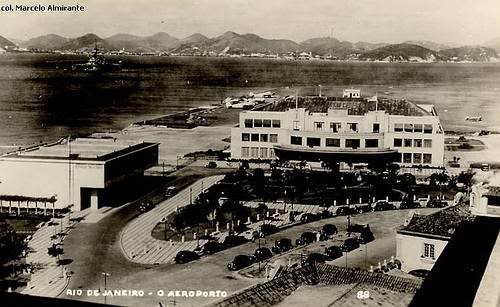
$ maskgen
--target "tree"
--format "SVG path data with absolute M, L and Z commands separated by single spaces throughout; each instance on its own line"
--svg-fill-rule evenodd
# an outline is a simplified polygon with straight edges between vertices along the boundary
M 16 258 L 22 251 L 26 247 L 21 237 L 15 231 L 12 226 L 11 226 L 4 220 L 0 220 L 0 263 L 4 264 Z

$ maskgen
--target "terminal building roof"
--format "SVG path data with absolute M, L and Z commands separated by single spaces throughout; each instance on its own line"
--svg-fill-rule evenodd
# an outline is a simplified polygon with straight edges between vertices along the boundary
M 294 97 L 289 97 L 278 101 L 262 109 L 264 111 L 284 111 L 295 108 L 305 108 L 307 111 L 315 113 L 325 113 L 330 109 L 347 109 L 349 115 L 365 115 L 368 111 L 383 110 L 391 115 L 416 116 L 436 116 L 433 105 L 419 105 L 404 99 L 398 100 L 383 98 L 378 98 L 378 103 L 370 99 L 360 98 L 327 97 L 311 96 L 305 97 L 298 97 L 297 104 Z
M 71 159 L 76 160 L 89 160 L 104 161 L 139 149 L 148 147 L 157 144 L 145 142 L 141 143 L 126 141 L 118 141 L 114 139 L 105 139 L 79 138 L 71 141 L 69 144 L 65 141 L 54 144 L 32 148 L 28 150 L 15 152 L 7 155 L 8 157 L 25 158 L 58 159 L 69 159 L 71 154 Z

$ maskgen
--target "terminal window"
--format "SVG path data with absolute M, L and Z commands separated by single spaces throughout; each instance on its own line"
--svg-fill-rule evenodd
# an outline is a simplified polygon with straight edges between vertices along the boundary
M 413 156 L 413 163 L 417 164 L 421 164 L 422 162 L 422 154 L 420 153 L 414 153 Z
M 403 153 L 403 163 L 411 163 L 412 161 L 412 154 L 410 153 Z
M 422 147 L 422 139 L 415 139 L 413 140 L 414 146 L 415 147 Z
M 395 125 L 394 123 L 394 132 L 402 132 L 403 130 L 403 124 L 396 123 Z
M 320 146 L 320 138 L 314 138 L 308 137 L 307 140 L 307 146 L 310 147 L 315 147 Z
M 321 131 L 322 129 L 323 131 L 323 127 L 324 123 L 322 122 L 315 122 L 314 124 L 315 130 Z
M 249 147 L 242 147 L 241 150 L 241 156 L 244 157 L 249 157 Z
M 341 127 L 341 123 L 333 122 L 331 123 L 330 124 L 330 128 L 333 133 L 338 133 L 340 131 Z
M 365 142 L 365 147 L 368 148 L 377 148 L 378 146 L 378 139 L 366 139 Z
M 414 132 L 417 133 L 422 133 L 423 131 L 423 125 L 421 124 L 414 124 Z
M 254 127 L 262 127 L 262 120 L 260 119 L 254 119 Z
M 424 127 L 424 133 L 428 134 L 432 134 L 433 130 L 432 124 L 425 124 Z
M 275 128 L 279 128 L 281 127 L 281 123 L 280 120 L 272 120 L 272 127 Z
M 425 139 L 424 142 L 424 147 L 427 148 L 431 148 L 432 146 L 432 139 Z
M 326 138 L 326 147 L 340 147 L 340 139 L 332 138 Z
M 259 140 L 259 134 L 251 134 L 251 141 L 254 142 L 258 142 Z
M 374 123 L 373 126 L 373 133 L 379 133 L 380 131 L 380 124 L 378 123 Z
M 251 147 L 251 157 L 256 158 L 258 157 L 259 153 L 259 148 L 257 147 Z
M 413 124 L 404 124 L 404 131 L 407 132 L 413 132 Z
M 429 164 L 432 163 L 432 154 L 423 154 L 423 163 Z
M 412 147 L 412 139 L 404 139 L 404 147 Z
M 345 141 L 345 145 L 347 148 L 351 148 L 356 149 L 360 147 L 360 140 L 358 139 L 346 139 Z
M 246 129 L 247 128 L 253 128 L 253 120 L 251 119 L 245 119 L 244 124 Z
M 394 147 L 402 147 L 402 139 L 398 138 L 395 138 L 394 141 Z
M 260 134 L 260 142 L 268 142 L 268 134 Z
M 270 128 L 271 126 L 271 120 L 268 120 L 264 119 L 263 122 L 263 127 Z
M 348 123 L 348 129 L 353 132 L 358 132 L 358 124 L 356 123 Z
M 302 137 L 296 136 L 291 136 L 291 141 L 289 142 L 293 145 L 302 145 Z
M 260 157 L 263 158 L 267 158 L 268 156 L 268 148 L 260 148 Z
M 243 133 L 242 136 L 242 141 L 250 141 L 250 134 L 248 133 Z
M 278 141 L 278 135 L 276 134 L 270 134 L 270 142 L 273 143 L 277 143 Z

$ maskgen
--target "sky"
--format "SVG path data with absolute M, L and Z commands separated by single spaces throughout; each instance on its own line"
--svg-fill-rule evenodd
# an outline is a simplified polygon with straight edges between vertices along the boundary
M 119 33 L 127 33 L 144 36 L 160 32 L 166 32 L 176 37 L 182 38 L 198 32 L 212 38 L 229 30 L 239 33 L 254 33 L 266 38 L 279 38 L 290 39 L 298 42 L 315 37 L 332 36 L 342 40 L 395 43 L 407 40 L 428 40 L 442 43 L 455 42 L 461 44 L 480 44 L 500 37 L 500 0 L 40 0 L 36 1 L 18 0 L 0 0 L 0 6 L 38 3 L 43 5 L 56 4 L 73 5 L 77 4 L 85 7 L 85 12 L 8 12 L 0 11 L 0 36 L 23 40 L 42 35 L 53 33 L 68 37 L 76 37 L 88 33 L 94 33 L 104 38 Z

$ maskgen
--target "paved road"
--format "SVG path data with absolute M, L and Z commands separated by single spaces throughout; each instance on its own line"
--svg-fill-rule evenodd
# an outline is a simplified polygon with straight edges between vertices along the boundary
M 251 242 L 184 265 L 167 264 L 161 265 L 147 265 L 130 262 L 122 253 L 119 242 L 120 230 L 139 214 L 134 207 L 125 207 L 104 218 L 96 224 L 78 224 L 65 241 L 66 258 L 74 259 L 69 268 L 74 271 L 68 289 L 98 289 L 103 287 L 103 271 L 111 274 L 108 278 L 108 289 L 139 289 L 155 292 L 160 289 L 167 290 L 225 290 L 230 294 L 264 280 L 246 278 L 227 270 L 226 264 L 239 254 L 250 254 L 258 247 L 257 242 Z M 353 217 L 351 221 L 361 223 L 369 222 L 377 240 L 369 244 L 369 263 L 373 264 L 395 253 L 394 227 L 402 224 L 409 210 L 391 211 L 367 213 Z M 346 228 L 346 217 L 336 217 L 308 224 L 299 225 L 282 231 L 269 237 L 260 243 L 265 246 L 271 246 L 275 240 L 284 237 L 295 239 L 305 230 L 319 230 L 325 223 L 335 223 L 342 232 Z M 172 299 L 154 295 L 142 297 L 108 297 L 107 303 L 129 306 L 158 306 L 159 301 L 165 306 L 172 305 Z M 215 301 L 215 299 L 198 298 L 196 299 L 176 298 L 176 306 L 198 306 Z M 364 264 L 364 253 L 354 251 L 348 256 L 349 265 Z M 310 245 L 306 250 L 320 250 L 336 242 L 320 242 Z M 83 296 L 76 299 L 98 302 L 104 302 L 103 297 L 93 297 Z M 300 254 L 300 250 L 294 250 L 294 254 Z M 339 265 L 345 265 L 341 258 Z M 431 209 L 421 209 L 429 213 Z M 66 295 L 65 298 L 75 298 Z M 377 247 L 381 241 L 381 247 Z

